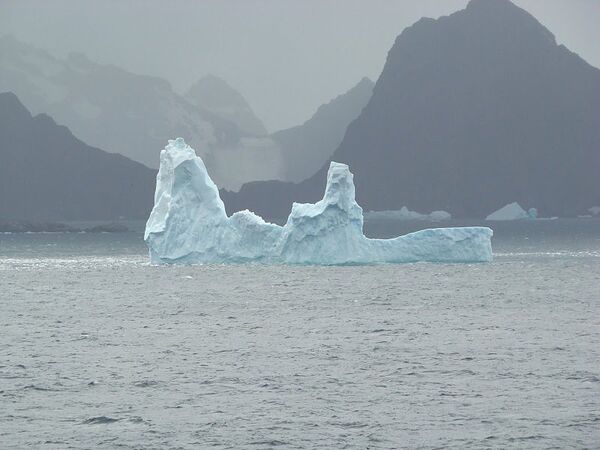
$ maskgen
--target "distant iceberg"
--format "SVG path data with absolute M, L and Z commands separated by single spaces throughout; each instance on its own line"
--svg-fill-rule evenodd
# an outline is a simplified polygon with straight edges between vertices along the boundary
M 505 206 L 494 212 L 486 217 L 486 220 L 493 221 L 508 221 L 515 220 L 532 219 L 536 219 L 538 214 L 536 208 L 531 208 L 526 212 L 516 201 Z
M 588 210 L 591 215 L 594 216 L 600 215 L 600 206 L 593 206 L 595 207 L 590 207 Z
M 363 233 L 363 216 L 361 207 L 356 203 L 353 176 L 346 165 L 332 162 L 328 172 L 326 189 L 322 200 L 314 204 L 294 204 L 285 226 L 268 223 L 248 210 L 238 212 L 228 217 L 216 186 L 209 176 L 203 162 L 182 139 L 170 140 L 166 148 L 161 152 L 154 207 L 146 224 L 145 237 L 152 263 L 214 263 L 255 261 L 270 263 L 311 264 L 361 264 L 390 262 L 394 263 L 424 261 L 447 262 L 486 262 L 492 259 L 491 237 L 493 231 L 486 227 L 444 228 L 423 230 L 388 240 L 366 238 Z
M 422 214 L 414 211 L 410 211 L 405 205 L 399 210 L 368 211 L 365 215 L 365 219 L 370 220 L 420 220 L 439 221 L 450 220 L 452 217 L 450 213 L 442 210 L 438 211 L 434 211 L 428 214 Z

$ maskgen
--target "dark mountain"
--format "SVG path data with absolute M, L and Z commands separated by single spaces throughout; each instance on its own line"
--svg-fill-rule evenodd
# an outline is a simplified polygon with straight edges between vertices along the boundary
M 317 172 L 339 146 L 350 123 L 358 117 L 372 95 L 374 83 L 365 77 L 353 88 L 335 98 L 328 103 L 320 106 L 314 115 L 302 125 L 291 128 L 274 133 L 270 136 L 281 148 L 284 167 L 281 179 L 286 181 L 297 182 L 304 180 Z
M 262 136 L 268 134 L 262 122 L 255 114 L 243 96 L 222 79 L 212 75 L 207 75 L 196 82 L 188 91 L 185 95 L 186 99 L 199 108 L 203 108 L 224 119 L 235 124 L 243 131 L 258 136 Z
M 73 136 L 66 127 L 57 125 L 52 118 L 44 114 L 32 116 L 13 93 L 0 93 L 0 218 L 26 220 L 107 220 L 121 218 L 146 218 L 152 208 L 156 171 L 118 154 L 111 154 L 85 144 Z
M 472 0 L 466 9 L 437 20 L 423 19 L 402 32 L 391 49 L 370 101 L 361 114 L 349 127 L 343 141 L 331 159 L 349 164 L 354 173 L 358 201 L 367 210 L 399 209 L 403 205 L 421 212 L 443 209 L 459 217 L 483 217 L 507 203 L 516 201 L 524 207 L 537 207 L 541 215 L 569 216 L 584 213 L 591 206 L 600 204 L 600 71 L 555 41 L 554 36 L 528 13 L 506 0 Z M 324 183 L 325 167 L 313 177 L 297 185 L 250 183 L 236 195 L 225 193 L 230 209 L 249 208 L 270 218 L 286 216 L 292 201 L 314 201 Z

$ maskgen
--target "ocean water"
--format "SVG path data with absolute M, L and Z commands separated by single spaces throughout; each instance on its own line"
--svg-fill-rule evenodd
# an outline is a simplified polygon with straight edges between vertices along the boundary
M 149 265 L 140 231 L 114 234 L 0 234 L 0 448 L 163 448 L 172 449 L 213 448 L 600 448 L 600 220 L 584 219 L 493 224 L 495 261 L 488 264 L 421 264 L 339 267 L 221 265 L 160 267 Z M 366 227 L 369 235 L 384 237 L 424 227 L 423 223 L 377 222 Z

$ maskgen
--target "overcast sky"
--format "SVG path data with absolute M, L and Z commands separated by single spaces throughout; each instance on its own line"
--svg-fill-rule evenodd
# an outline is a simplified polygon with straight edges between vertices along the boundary
M 399 32 L 423 16 L 438 17 L 463 8 L 467 0 L 184 0 L 0 0 L 0 33 L 7 33 L 61 57 L 72 51 L 82 52 L 96 62 L 114 64 L 137 73 L 161 76 L 169 80 L 177 91 L 182 92 L 204 74 L 212 73 L 223 78 L 243 94 L 270 131 L 297 125 L 307 120 L 319 105 L 353 86 L 364 76 L 376 80 L 384 64 L 387 52 Z M 558 40 L 596 67 L 600 67 L 600 0 L 514 0 L 517 4 L 530 12 L 556 35 Z

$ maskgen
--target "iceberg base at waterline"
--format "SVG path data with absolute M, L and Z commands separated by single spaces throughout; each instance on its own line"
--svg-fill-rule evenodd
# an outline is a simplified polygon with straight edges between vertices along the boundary
M 363 209 L 356 203 L 353 176 L 347 165 L 334 162 L 330 164 L 324 198 L 315 204 L 294 203 L 286 224 L 281 226 L 267 222 L 247 209 L 228 216 L 216 186 L 209 176 L 204 163 L 182 139 L 170 140 L 160 156 L 160 167 L 157 177 L 154 207 L 146 224 L 145 237 L 152 263 L 234 263 L 251 262 L 331 265 L 348 264 L 397 263 L 424 261 L 439 262 L 486 262 L 492 259 L 491 239 L 493 231 L 486 227 L 440 228 L 423 230 L 392 239 L 370 239 L 363 235 Z

